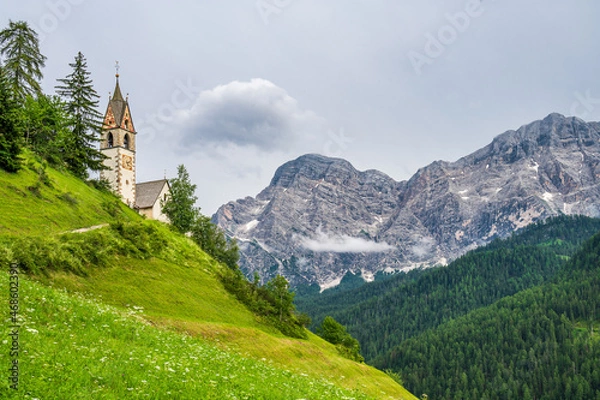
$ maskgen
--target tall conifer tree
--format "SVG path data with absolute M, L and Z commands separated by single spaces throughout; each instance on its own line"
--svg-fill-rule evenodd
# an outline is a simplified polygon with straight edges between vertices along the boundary
M 3 58 L 6 78 L 13 98 L 20 102 L 24 100 L 27 95 L 37 95 L 42 93 L 40 82 L 43 76 L 41 70 L 45 65 L 46 57 L 40 53 L 39 42 L 37 33 L 24 21 L 9 21 L 9 26 L 0 32 L 0 54 Z
M 166 200 L 162 202 L 162 208 L 164 213 L 169 219 L 173 227 L 183 233 L 191 231 L 197 220 L 200 214 L 200 209 L 194 206 L 197 199 L 195 195 L 196 185 L 191 183 L 189 175 L 184 165 L 178 165 L 178 177 L 169 181 L 170 185 L 170 195 Z
M 65 151 L 64 158 L 70 170 L 76 175 L 82 178 L 87 178 L 88 170 L 97 171 L 104 169 L 102 162 L 105 157 L 95 146 L 100 141 L 101 121 L 101 115 L 97 109 L 99 97 L 93 86 L 87 66 L 87 61 L 80 51 L 75 58 L 74 62 L 69 64 L 74 70 L 65 78 L 57 80 L 62 84 L 56 86 L 57 92 L 65 101 L 67 111 L 71 117 L 71 134 L 65 142 Z
M 4 68 L 0 65 L 0 168 L 10 172 L 17 172 L 20 168 L 19 154 L 21 150 L 20 143 L 20 135 L 14 123 L 13 119 L 15 106 L 4 72 Z

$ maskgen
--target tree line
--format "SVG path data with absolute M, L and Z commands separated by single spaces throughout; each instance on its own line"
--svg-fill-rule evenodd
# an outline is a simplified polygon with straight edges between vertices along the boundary
M 8 27 L 0 31 L 0 168 L 8 172 L 18 172 L 22 166 L 21 153 L 25 147 L 53 166 L 67 169 L 76 176 L 83 179 L 88 178 L 89 171 L 98 171 L 104 168 L 102 164 L 104 156 L 95 146 L 100 141 L 101 124 L 101 115 L 97 109 L 99 96 L 94 88 L 84 55 L 80 51 L 75 55 L 73 63 L 69 63 L 72 72 L 57 81 L 55 94 L 44 94 L 41 85 L 46 58 L 40 51 L 37 33 L 24 21 L 9 21 Z

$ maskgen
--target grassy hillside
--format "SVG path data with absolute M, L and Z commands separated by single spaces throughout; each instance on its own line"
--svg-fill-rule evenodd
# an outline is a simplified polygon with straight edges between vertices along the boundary
M 46 235 L 115 221 L 116 216 L 130 220 L 138 217 L 133 211 L 119 202 L 114 195 L 97 190 L 69 174 L 63 174 L 51 168 L 45 168 L 28 153 L 25 162 L 26 167 L 17 174 L 8 173 L 0 169 L 0 196 L 3 200 L 0 206 L 0 235 Z
M 154 328 L 140 319 L 135 309 L 125 312 L 79 296 L 75 296 L 22 279 L 19 287 L 24 307 L 21 313 L 22 324 L 19 337 L 22 348 L 19 358 L 21 384 L 17 393 L 10 389 L 5 378 L 0 385 L 3 399 L 41 398 L 72 399 L 97 399 L 156 398 L 200 399 L 313 398 L 333 399 L 348 398 L 365 399 L 367 395 L 342 389 L 325 380 L 288 372 L 272 363 L 238 355 L 189 336 Z M 6 292 L 8 288 L 6 274 L 2 273 L 0 290 Z M 7 352 L 2 351 L 2 365 L 9 365 Z M 11 330 L 3 328 L 2 337 L 7 337 Z
M 115 206 L 114 198 L 49 168 L 46 173 L 51 182 L 30 190 L 41 178 L 35 167 L 14 175 L 0 173 L 3 201 L 0 207 L 0 262 L 5 270 L 10 260 L 18 259 L 21 267 L 21 315 L 24 320 L 20 339 L 23 346 L 20 395 L 29 393 L 29 397 L 80 398 L 142 398 L 150 392 L 153 398 L 263 398 L 267 399 L 310 398 L 337 398 L 410 399 L 415 398 L 384 373 L 341 357 L 332 345 L 311 334 L 308 341 L 286 337 L 251 313 L 223 288 L 218 276 L 222 267 L 186 238 L 153 221 L 144 221 L 129 210 Z M 62 233 L 78 228 L 107 223 L 111 225 L 83 233 Z M 8 365 L 8 351 L 1 351 L 0 364 Z M 7 276 L 1 278 L 3 291 L 7 292 Z M 73 294 L 82 293 L 85 298 Z

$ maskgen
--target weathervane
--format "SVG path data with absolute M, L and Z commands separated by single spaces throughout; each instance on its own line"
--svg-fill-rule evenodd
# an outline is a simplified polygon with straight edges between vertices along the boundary
M 117 60 L 115 65 L 116 75 L 115 75 L 118 79 L 119 75 L 119 70 L 120 68 L 119 63 Z

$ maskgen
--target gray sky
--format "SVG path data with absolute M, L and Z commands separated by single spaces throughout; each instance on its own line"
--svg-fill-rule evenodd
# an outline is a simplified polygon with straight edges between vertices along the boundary
M 114 89 L 115 60 L 119 60 L 122 92 L 128 93 L 133 120 L 138 132 L 137 155 L 138 181 L 175 176 L 177 164 L 185 164 L 198 188 L 199 204 L 205 214 L 211 214 L 223 203 L 257 193 L 268 184 L 277 166 L 308 152 L 343 157 L 359 169 L 378 169 L 398 180 L 408 179 L 417 169 L 439 159 L 453 161 L 489 143 L 495 135 L 556 112 L 589 120 L 600 120 L 600 2 L 592 0 L 494 0 L 411 0 L 223 0 L 219 1 L 91 0 L 3 0 L 0 23 L 4 29 L 9 19 L 27 21 L 40 33 L 42 52 L 48 57 L 43 87 L 51 93 L 57 78 L 65 77 L 78 50 L 86 56 L 104 113 L 110 91 Z

